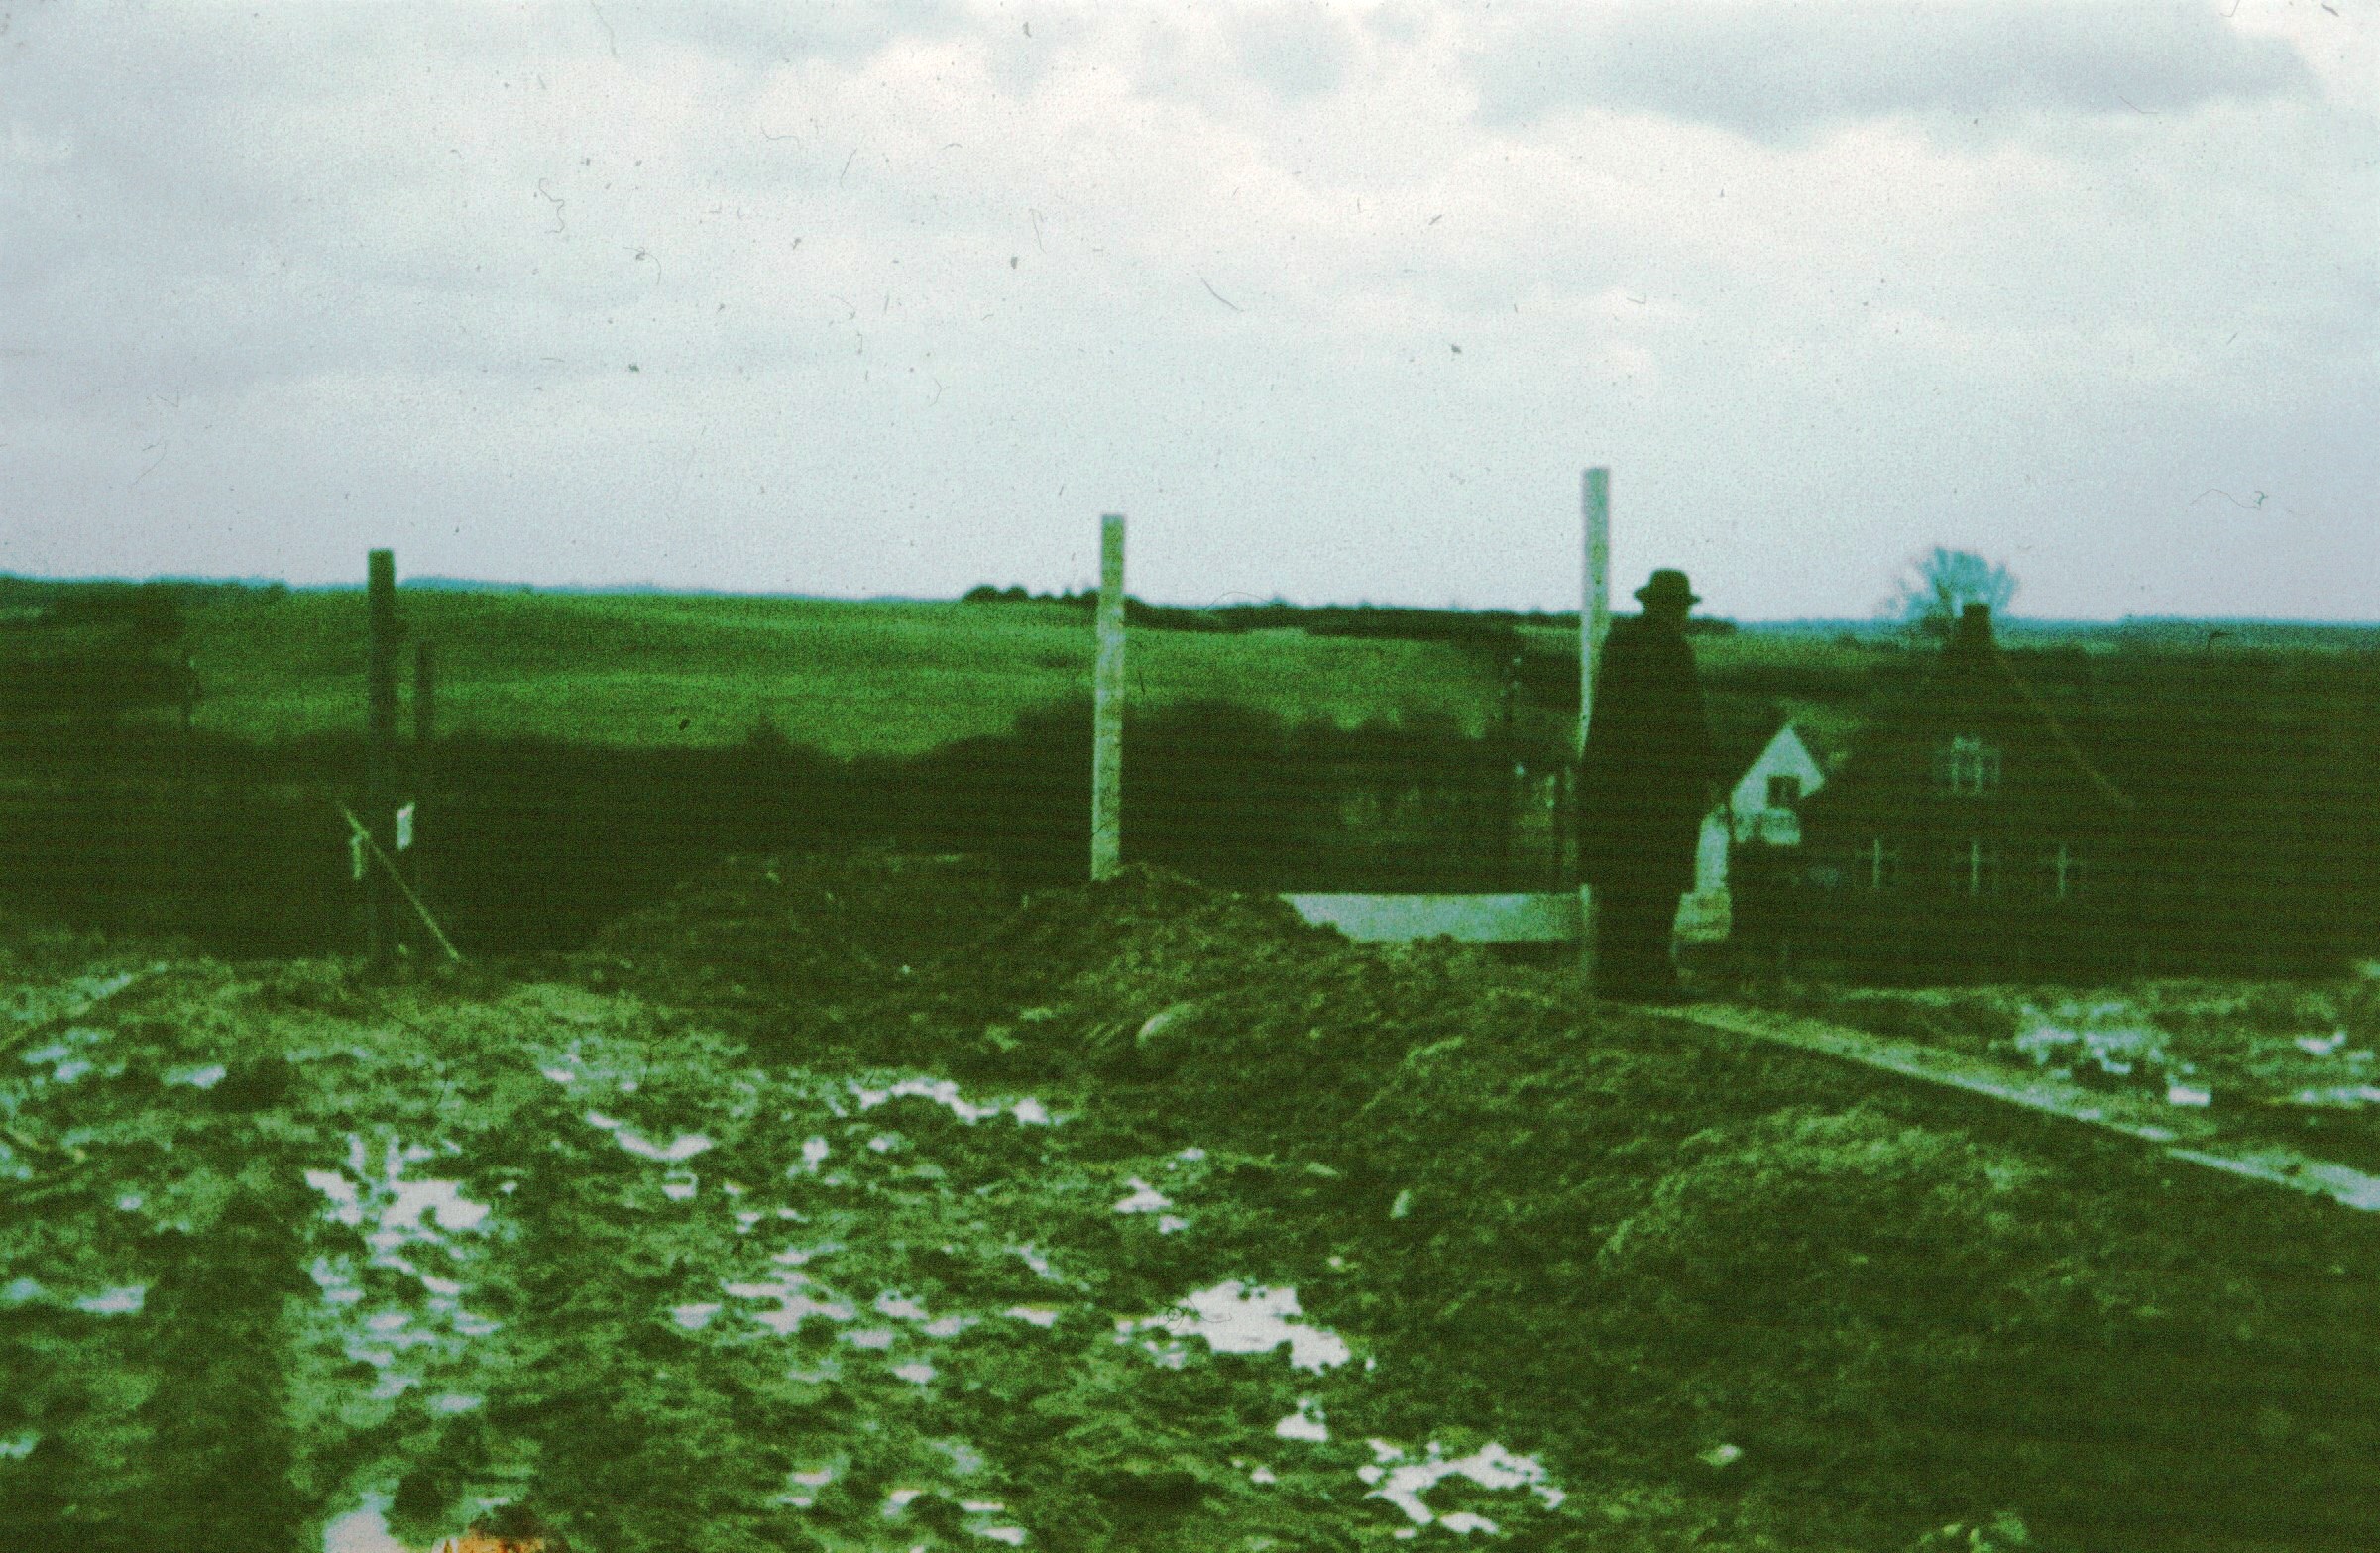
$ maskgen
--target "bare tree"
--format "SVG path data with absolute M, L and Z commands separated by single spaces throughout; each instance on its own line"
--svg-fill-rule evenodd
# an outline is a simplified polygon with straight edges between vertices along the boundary
M 1897 591 L 1884 607 L 1885 616 L 1907 624 L 1915 633 L 1932 638 L 1946 637 L 1968 603 L 1986 604 L 1995 614 L 2003 612 L 2017 591 L 2017 581 L 2004 564 L 1989 562 L 1976 553 L 1936 547 L 1927 555 L 1913 559 L 1897 585 Z

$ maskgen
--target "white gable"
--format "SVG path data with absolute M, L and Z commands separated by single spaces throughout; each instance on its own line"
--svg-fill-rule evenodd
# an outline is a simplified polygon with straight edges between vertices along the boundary
M 1728 800 L 1735 820 L 1735 835 L 1738 842 L 1748 842 L 1760 835 L 1764 817 L 1770 813 L 1768 802 L 1769 779 L 1773 776 L 1798 777 L 1802 798 L 1812 796 L 1825 785 L 1826 776 L 1790 721 L 1776 732 L 1732 790 Z M 1770 821 L 1770 829 L 1778 829 L 1778 822 Z M 1792 827 L 1793 835 L 1798 838 L 1798 827 Z

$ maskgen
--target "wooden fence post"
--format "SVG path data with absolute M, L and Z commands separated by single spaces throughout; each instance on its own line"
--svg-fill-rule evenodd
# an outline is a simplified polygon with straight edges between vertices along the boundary
M 1122 733 L 1123 729 L 1125 625 L 1124 612 L 1124 516 L 1106 513 L 1101 522 L 1101 575 L 1096 616 L 1097 644 L 1094 679 L 1094 711 L 1090 872 L 1094 882 L 1112 878 L 1120 869 Z
M 397 621 L 393 550 L 374 549 L 368 555 L 369 639 L 367 665 L 368 738 L 364 819 L 371 837 L 385 849 L 392 844 L 397 718 Z M 395 958 L 395 913 L 389 882 L 380 870 L 364 869 L 369 968 L 376 973 L 387 972 Z
M 428 874 L 423 858 L 422 802 L 430 782 L 435 732 L 435 669 L 432 643 L 424 639 L 415 644 L 412 695 L 412 779 L 408 801 L 414 812 L 406 858 L 410 880 L 418 897 L 429 899 Z
M 1602 644 L 1609 625 L 1609 469 L 1598 467 L 1585 470 L 1582 494 L 1584 525 L 1583 592 L 1580 624 L 1581 705 L 1578 737 L 1582 768 Z M 1597 922 L 1592 888 L 1584 879 L 1586 818 L 1581 807 L 1588 799 L 1583 782 L 1576 785 L 1573 795 L 1573 826 L 1578 838 L 1582 873 L 1578 887 L 1580 922 L 1580 968 L 1585 995 L 1593 997 L 1596 983 Z

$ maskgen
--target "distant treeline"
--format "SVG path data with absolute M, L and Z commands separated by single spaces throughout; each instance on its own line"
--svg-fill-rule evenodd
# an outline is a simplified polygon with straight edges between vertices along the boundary
M 1314 636 L 1364 637 L 1495 646 L 1516 645 L 1521 627 L 1578 630 L 1578 611 L 1473 610 L 1393 606 L 1303 606 L 1277 601 L 1196 607 L 1162 606 L 1127 597 L 1125 611 L 1128 626 L 1159 630 L 1225 633 L 1294 628 Z M 1098 595 L 1090 590 L 1036 595 L 1017 585 L 1002 589 L 985 583 L 969 590 L 960 601 L 971 605 L 1039 603 L 1093 610 Z M 1688 621 L 1688 634 L 1732 634 L 1738 628 L 1732 620 L 1699 616 Z

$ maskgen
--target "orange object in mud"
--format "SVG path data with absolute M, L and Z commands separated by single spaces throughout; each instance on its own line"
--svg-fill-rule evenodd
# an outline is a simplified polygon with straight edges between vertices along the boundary
M 494 1520 L 480 1522 L 459 1538 L 450 1538 L 439 1544 L 435 1553 L 573 1553 L 567 1540 L 547 1530 L 536 1517 L 513 1507 L 499 1511 Z

